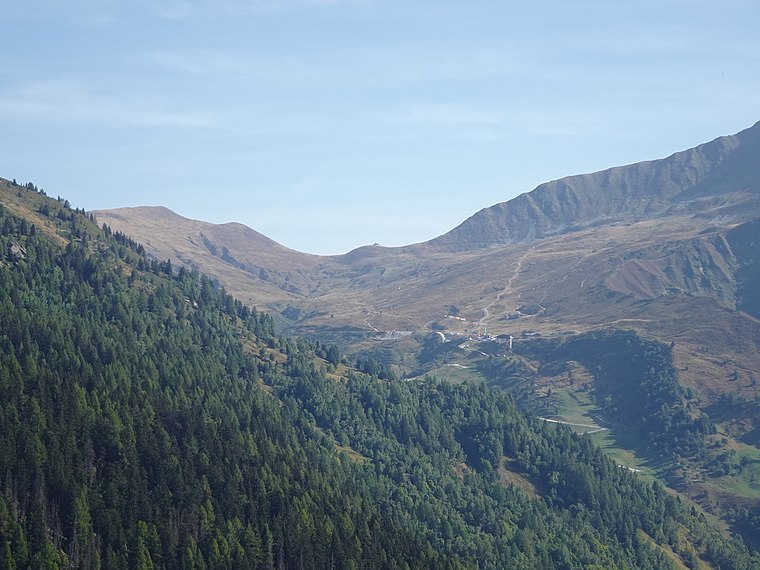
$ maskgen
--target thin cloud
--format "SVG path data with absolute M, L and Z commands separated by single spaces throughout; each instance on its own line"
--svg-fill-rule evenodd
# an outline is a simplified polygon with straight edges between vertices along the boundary
M 202 76 L 224 76 L 225 81 L 232 79 L 258 79 L 266 81 L 266 87 L 298 87 L 311 91 L 329 91 L 345 93 L 376 87 L 385 91 L 405 88 L 411 83 L 471 83 L 497 81 L 524 76 L 533 72 L 534 66 L 525 53 L 513 53 L 507 50 L 489 49 L 461 52 L 457 50 L 434 55 L 424 55 L 412 46 L 375 45 L 371 47 L 320 51 L 296 55 L 285 53 L 275 55 L 253 51 L 192 49 L 180 50 L 155 50 L 146 55 L 149 62 L 173 71 Z
M 90 28 L 99 28 L 113 25 L 118 22 L 120 16 L 123 12 L 123 6 L 114 0 L 103 0 L 96 2 L 89 0 L 69 0 L 65 2 L 60 2 L 56 0 L 37 0 L 33 2 L 10 2 L 3 6 L 3 18 L 8 22 L 26 22 L 31 21 L 38 25 L 46 22 L 53 23 L 57 26 L 73 25 L 77 27 Z
M 208 112 L 193 110 L 182 111 L 174 110 L 158 98 L 147 96 L 130 96 L 96 93 L 83 83 L 74 80 L 61 79 L 32 82 L 0 94 L 0 117 L 10 120 L 42 121 L 60 123 L 71 123 L 110 127 L 194 127 L 211 128 L 220 126 L 218 119 Z
M 214 52 L 203 52 L 183 53 L 167 51 L 156 51 L 149 54 L 149 58 L 155 63 L 178 71 L 200 75 L 220 73 L 235 73 L 240 74 L 248 72 L 248 68 L 241 59 L 229 54 Z
M 525 71 L 526 67 L 520 55 L 507 48 L 501 49 L 496 48 L 463 52 L 459 50 L 426 56 L 420 54 L 418 50 L 412 46 L 402 49 L 391 47 L 378 50 L 367 59 L 377 68 L 385 70 L 389 78 L 395 77 L 397 81 L 406 82 L 450 81 L 470 82 L 504 78 Z
M 144 4 L 157 16 L 168 19 L 179 20 L 201 17 L 216 17 L 234 15 L 240 16 L 285 13 L 305 8 L 316 7 L 331 7 L 349 4 L 367 4 L 369 0 L 196 0 L 194 1 L 176 1 Z
M 221 109 L 204 107 L 183 109 L 166 98 L 150 94 L 117 94 L 97 92 L 80 81 L 61 79 L 30 83 L 0 93 L 0 120 L 84 126 L 109 129 L 148 128 L 161 129 L 196 129 L 220 131 L 242 137 L 256 137 L 270 134 L 304 136 L 314 136 L 335 128 L 335 119 L 327 114 L 301 112 L 297 113 L 283 113 L 249 104 Z
M 402 127 L 484 127 L 507 129 L 518 129 L 522 132 L 532 132 L 538 134 L 576 134 L 581 127 L 587 129 L 594 116 L 594 109 L 588 108 L 565 109 L 560 112 L 554 109 L 537 105 L 533 107 L 515 106 L 505 107 L 476 105 L 453 103 L 420 103 L 385 112 L 367 115 L 373 123 L 380 125 L 394 125 Z
M 392 124 L 405 127 L 429 125 L 449 126 L 468 125 L 491 125 L 504 123 L 507 118 L 505 113 L 497 109 L 489 109 L 478 106 L 452 103 L 422 103 L 408 106 L 392 111 L 375 114 L 373 118 L 380 124 Z
M 280 84 L 306 82 L 311 86 L 320 81 L 326 81 L 337 74 L 328 69 L 310 64 L 298 58 L 289 56 L 264 56 L 253 53 L 239 53 L 224 51 L 196 50 L 176 51 L 158 50 L 148 54 L 148 59 L 154 63 L 172 70 L 195 75 L 224 75 L 228 81 L 231 76 L 262 79 Z

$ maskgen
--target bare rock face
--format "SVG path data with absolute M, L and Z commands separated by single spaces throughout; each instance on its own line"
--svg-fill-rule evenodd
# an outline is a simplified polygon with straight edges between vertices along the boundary
M 543 184 L 531 192 L 480 211 L 449 232 L 427 243 L 452 252 L 527 242 L 576 230 L 618 223 L 629 223 L 675 214 L 698 216 L 737 223 L 760 216 L 760 122 L 752 127 L 736 135 L 723 137 L 664 159 L 613 168 L 600 172 L 569 177 Z
M 9 261 L 14 262 L 18 262 L 26 259 L 26 250 L 19 244 L 15 242 L 10 242 L 8 246 L 7 256 Z

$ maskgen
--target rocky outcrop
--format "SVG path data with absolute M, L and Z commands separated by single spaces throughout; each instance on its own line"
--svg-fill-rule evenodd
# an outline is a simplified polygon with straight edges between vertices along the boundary
M 7 257 L 9 261 L 14 262 L 18 262 L 26 259 L 27 254 L 25 248 L 19 244 L 15 242 L 8 243 Z

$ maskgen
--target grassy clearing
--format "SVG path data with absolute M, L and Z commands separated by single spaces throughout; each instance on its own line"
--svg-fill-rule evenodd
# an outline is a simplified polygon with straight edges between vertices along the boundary
M 556 418 L 565 422 L 573 424 L 603 427 L 592 416 L 599 411 L 591 400 L 588 392 L 576 389 L 569 389 L 567 390 L 558 390 L 552 394 L 553 404 L 557 405 L 557 411 Z
M 736 454 L 734 461 L 736 466 L 730 474 L 714 478 L 713 485 L 725 492 L 751 499 L 760 499 L 760 449 L 740 442 L 732 442 L 732 447 Z
M 466 364 L 462 364 L 450 363 L 430 371 L 429 375 L 435 377 L 440 380 L 454 384 L 477 382 L 481 382 L 484 380 L 482 375 L 477 370 L 477 369 Z
M 362 464 L 369 460 L 368 458 L 362 455 L 349 446 L 343 446 L 336 443 L 334 445 L 336 450 L 340 453 L 345 453 L 350 461 L 354 463 Z
M 641 475 L 648 479 L 652 479 L 656 478 L 656 468 L 648 463 L 647 460 L 639 457 L 631 450 L 621 447 L 617 441 L 613 432 L 609 430 L 595 433 L 588 436 L 600 447 L 618 464 L 637 471 Z
M 570 424 L 571 429 L 579 433 L 588 433 L 594 442 L 598 445 L 619 465 L 635 470 L 645 477 L 651 479 L 656 478 L 656 469 L 629 449 L 621 446 L 614 434 L 614 428 L 599 429 L 605 426 L 597 419 L 599 411 L 591 398 L 591 394 L 586 390 L 575 388 L 576 389 L 558 390 L 552 394 L 551 399 L 556 411 L 552 418 Z M 597 429 L 591 429 L 581 426 L 597 426 Z
M 530 481 L 526 474 L 520 472 L 510 459 L 506 457 L 502 457 L 498 469 L 499 482 L 506 487 L 515 487 L 520 489 L 528 495 L 532 497 L 538 497 L 540 494 L 538 489 L 534 483 Z
M 665 554 L 668 559 L 672 562 L 676 570 L 689 570 L 689 566 L 686 565 L 681 557 L 677 554 L 674 551 L 670 546 L 660 545 L 647 534 L 642 531 L 639 531 L 639 535 L 647 541 L 655 549 L 659 550 Z M 700 568 L 704 568 L 706 566 L 700 566 Z

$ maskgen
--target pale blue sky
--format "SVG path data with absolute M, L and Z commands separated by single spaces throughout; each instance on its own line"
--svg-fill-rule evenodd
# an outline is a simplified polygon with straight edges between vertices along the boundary
M 443 234 L 478 210 L 513 197 L 551 179 L 664 156 L 749 127 L 760 119 L 760 2 L 756 0 L 561 1 L 505 2 L 343 0 L 33 1 L 4 3 L 0 15 L 0 176 L 34 183 L 87 209 L 162 204 L 186 216 L 216 222 L 239 221 L 292 248 L 313 253 L 343 253 L 363 244 L 406 245 Z

